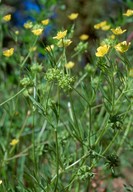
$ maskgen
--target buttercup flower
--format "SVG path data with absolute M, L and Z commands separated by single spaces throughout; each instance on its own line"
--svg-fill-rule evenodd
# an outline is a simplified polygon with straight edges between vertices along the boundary
M 68 69 L 70 69 L 74 67 L 75 63 L 71 61 L 69 61 L 69 62 L 65 64 L 65 67 Z
M 54 49 L 54 45 L 48 45 L 45 49 L 49 52 Z
M 133 16 L 133 10 L 129 9 L 128 9 L 126 13 L 123 13 L 123 15 L 128 17 Z
M 86 34 L 82 34 L 81 36 L 80 34 L 80 38 L 79 36 L 80 40 L 84 41 L 88 39 L 89 37 L 90 36 Z
M 5 15 L 3 18 L 3 20 L 7 22 L 11 20 L 11 14 L 7 14 L 9 15 Z
M 32 29 L 31 31 L 34 35 L 38 36 L 42 34 L 43 30 L 43 28 L 40 28 L 36 29 Z
M 121 27 L 116 27 L 115 29 L 111 29 L 112 32 L 116 35 L 120 35 L 124 33 L 125 31 L 126 33 L 126 29 L 124 30 L 121 29 Z
M 77 18 L 79 14 L 77 13 L 70 13 L 72 14 L 68 15 L 68 17 L 70 20 L 74 20 L 77 19 Z
M 110 47 L 109 46 L 105 44 L 106 45 L 103 45 L 97 48 L 96 56 L 98 57 L 102 57 L 106 54 L 108 53 Z
M 119 52 L 123 53 L 127 51 L 128 50 L 131 43 L 129 42 L 128 44 L 127 41 L 122 41 L 124 42 L 118 43 L 115 47 L 115 49 Z
M 49 19 L 44 19 L 46 20 L 42 20 L 41 23 L 44 25 L 48 25 L 49 21 Z
M 2 180 L 0 180 L 0 186 L 2 184 Z
M 100 28 L 104 31 L 105 31 L 109 30 L 111 26 L 108 24 L 105 25 Z
M 15 145 L 20 141 L 17 139 L 13 139 L 10 143 L 10 145 L 14 146 Z
M 63 31 L 60 31 L 56 34 L 58 35 L 52 38 L 54 39 L 58 39 L 58 40 L 62 39 L 66 36 L 67 32 L 67 30 Z
M 57 44 L 58 47 L 65 47 L 69 46 L 72 42 L 70 39 L 66 39 L 62 40 L 63 39 L 59 40 L 59 42 Z
M 99 29 L 104 26 L 107 25 L 107 21 L 103 21 L 99 23 L 94 25 L 95 30 L 96 29 Z
M 24 23 L 24 28 L 28 29 L 32 28 L 33 24 L 31 21 L 26 21 L 28 22 Z
M 12 56 L 14 52 L 14 48 L 9 48 L 11 49 L 4 50 L 3 53 L 4 56 L 8 57 Z

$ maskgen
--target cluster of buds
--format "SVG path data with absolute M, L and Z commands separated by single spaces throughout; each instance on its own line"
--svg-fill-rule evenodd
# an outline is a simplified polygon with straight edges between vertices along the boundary
M 48 70 L 45 75 L 45 79 L 50 82 L 57 82 L 58 86 L 65 91 L 70 90 L 72 86 L 72 84 L 74 81 L 74 77 L 72 77 L 68 74 L 64 74 L 63 72 L 56 68 L 52 68 Z

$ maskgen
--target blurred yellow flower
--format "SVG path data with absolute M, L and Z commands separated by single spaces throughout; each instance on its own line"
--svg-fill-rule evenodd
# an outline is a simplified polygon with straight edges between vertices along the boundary
M 100 29 L 102 27 L 107 25 L 107 21 L 102 21 L 102 22 L 95 24 L 94 27 L 96 29 Z
M 34 35 L 38 36 L 42 34 L 43 30 L 43 28 L 40 28 L 36 29 L 32 29 L 31 31 Z
M 105 25 L 100 28 L 104 31 L 105 31 L 109 30 L 111 26 L 108 24 Z
M 96 56 L 98 57 L 102 57 L 106 54 L 108 53 L 110 46 L 109 46 L 105 44 L 106 45 L 103 45 L 97 48 Z
M 114 28 L 116 29 L 111 29 L 112 32 L 116 35 L 120 35 L 124 33 L 125 31 L 126 33 L 126 28 L 125 30 L 121 30 L 123 29 L 119 26 L 119 27 Z
M 70 69 L 74 67 L 75 63 L 71 61 L 69 61 L 69 62 L 65 64 L 65 67 L 68 69 Z
M 3 53 L 4 56 L 8 57 L 12 56 L 14 52 L 14 48 L 9 48 L 11 49 L 4 50 Z
M 20 141 L 17 139 L 13 139 L 10 143 L 10 145 L 14 146 L 15 145 Z
M 72 42 L 70 39 L 66 39 L 62 40 L 63 39 L 59 40 L 59 42 L 57 44 L 58 47 L 65 47 L 69 46 Z
M 129 76 L 132 77 L 133 77 L 133 68 L 131 68 L 129 72 Z
M 55 37 L 52 38 L 54 39 L 58 39 L 58 40 L 62 39 L 66 36 L 67 32 L 67 30 L 63 31 L 59 31 Z
M 123 15 L 128 16 L 126 17 L 133 16 L 133 10 L 132 9 L 128 9 L 126 13 L 123 13 Z
M 48 45 L 45 49 L 49 52 L 53 50 L 54 49 L 54 45 Z
M 77 13 L 70 13 L 72 14 L 68 15 L 68 17 L 70 20 L 74 20 L 77 19 L 77 18 L 79 14 Z
M 88 39 L 89 37 L 90 36 L 86 34 L 82 34 L 81 36 L 80 34 L 80 38 L 79 36 L 80 40 L 84 41 Z
M 48 25 L 49 21 L 49 19 L 44 19 L 46 20 L 42 20 L 41 23 L 44 25 Z
M 7 14 L 9 15 L 5 15 L 3 18 L 3 20 L 7 22 L 11 20 L 11 14 Z
M 17 31 L 16 29 L 15 34 L 18 35 L 19 33 L 18 29 Z
M 2 180 L 0 180 L 0 186 L 2 184 Z
M 127 41 L 122 41 L 124 42 L 118 43 L 115 47 L 115 49 L 119 52 L 123 53 L 127 51 L 128 50 L 131 43 L 129 42 L 128 44 Z
M 33 24 L 31 21 L 26 21 L 28 22 L 24 23 L 24 28 L 28 29 L 32 28 Z

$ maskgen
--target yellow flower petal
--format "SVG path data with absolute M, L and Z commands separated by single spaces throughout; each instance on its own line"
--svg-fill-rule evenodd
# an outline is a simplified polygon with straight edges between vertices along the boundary
M 98 57 L 102 57 L 106 54 L 108 53 L 110 47 L 109 46 L 105 44 L 106 45 L 103 45 L 97 48 L 96 56 Z
M 111 29 L 112 32 L 116 35 L 120 35 L 124 33 L 125 31 L 126 33 L 126 29 L 124 30 L 121 29 L 121 27 L 116 27 L 115 29 Z
M 58 47 L 66 47 L 68 46 L 73 42 L 69 39 L 64 39 L 62 40 L 63 39 L 59 40 L 59 42 L 57 44 Z
M 28 29 L 32 28 L 33 24 L 31 21 L 26 21 L 28 22 L 24 23 L 24 28 Z
M 0 186 L 2 184 L 2 180 L 0 180 Z
M 16 29 L 15 34 L 18 35 L 19 33 L 18 29 L 17 31 Z
M 101 27 L 101 29 L 105 31 L 109 30 L 111 26 L 108 24 L 106 25 Z
M 14 146 L 15 145 L 20 141 L 17 139 L 13 139 L 10 143 L 10 145 Z
M 77 13 L 70 13 L 72 14 L 68 15 L 68 17 L 70 20 L 74 20 L 77 19 L 77 18 L 79 14 Z
M 68 69 L 70 69 L 74 67 L 75 63 L 71 61 L 69 61 L 69 62 L 65 64 L 65 67 Z
M 79 38 L 80 38 L 80 40 L 84 41 L 88 39 L 89 37 L 90 36 L 86 34 L 82 34 Z
M 42 34 L 43 30 L 42 28 L 37 28 L 39 29 L 32 29 L 32 31 L 31 31 L 34 35 L 38 36 Z
M 4 56 L 8 57 L 12 56 L 14 52 L 14 48 L 9 48 L 11 49 L 4 50 L 3 53 Z
M 123 53 L 127 51 L 128 50 L 131 43 L 129 42 L 128 44 L 127 41 L 122 41 L 124 42 L 118 43 L 115 47 L 115 49 L 119 52 Z
M 54 45 L 48 45 L 45 49 L 49 52 L 54 49 Z
M 41 23 L 44 25 L 48 25 L 49 21 L 49 19 L 44 19 L 46 20 L 42 20 Z
M 96 29 L 99 29 L 104 26 L 107 25 L 107 21 L 103 21 L 99 23 L 94 25 L 95 30 Z
M 132 9 L 128 9 L 125 14 L 124 12 L 123 15 L 129 17 L 129 16 L 133 16 L 133 10 Z
M 7 22 L 11 20 L 11 14 L 7 14 L 9 15 L 5 15 L 3 18 L 3 20 Z
M 58 39 L 58 40 L 62 39 L 66 36 L 67 32 L 67 30 L 63 31 L 60 31 L 56 34 L 58 35 L 52 38 L 54 39 Z

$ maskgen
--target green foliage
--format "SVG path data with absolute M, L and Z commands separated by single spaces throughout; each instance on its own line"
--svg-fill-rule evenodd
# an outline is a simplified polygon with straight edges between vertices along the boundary
M 47 192 L 90 191 L 94 190 L 93 181 L 96 177 L 95 170 L 98 168 L 105 177 L 107 182 L 112 181 L 116 173 L 121 174 L 123 162 L 128 161 L 131 167 L 131 156 L 133 148 L 132 138 L 133 134 L 132 127 L 133 118 L 132 114 L 133 108 L 133 71 L 132 64 L 133 60 L 132 51 L 132 43 L 128 48 L 127 52 L 118 52 L 115 48 L 116 44 L 125 40 L 126 36 L 116 36 L 114 40 L 109 37 L 112 33 L 111 30 L 99 32 L 102 34 L 98 40 L 101 42 L 101 46 L 108 45 L 110 50 L 102 56 L 96 56 L 97 41 L 92 47 L 89 39 L 86 41 L 77 40 L 77 45 L 72 49 L 74 38 L 74 30 L 76 30 L 76 19 L 72 24 L 64 37 L 54 40 L 55 34 L 47 38 L 47 42 L 43 39 L 43 35 L 34 35 L 31 30 L 40 23 L 43 19 L 47 19 L 49 15 L 49 9 L 53 6 L 58 6 L 57 1 L 53 0 L 51 1 L 39 1 L 46 6 L 46 13 L 40 13 L 33 25 L 32 29 L 19 28 L 19 34 L 15 33 L 18 29 L 15 28 L 8 22 L 3 21 L 4 11 L 1 12 L 0 21 L 0 52 L 1 56 L 0 75 L 0 90 L 1 94 L 0 101 L 0 172 L 0 191 L 5 192 L 32 192 Z M 127 27 L 127 36 L 131 33 L 131 28 L 126 25 L 130 22 L 130 18 L 125 18 L 121 13 L 122 25 Z M 10 55 L 4 56 L 4 50 L 14 47 L 14 52 Z M 119 19 L 114 23 L 110 20 L 110 26 L 113 28 L 120 25 Z M 66 46 L 64 42 L 70 38 L 71 37 L 72 44 Z M 127 191 L 132 191 L 132 186 L 124 184 Z M 59 26 L 59 30 L 62 34 L 66 29 L 62 30 L 63 26 Z M 10 37 L 10 42 L 5 42 L 6 37 Z M 59 40 L 63 46 L 58 46 Z M 89 61 L 86 60 L 91 53 Z M 128 0 L 127 5 L 132 4 Z M 128 156 L 124 155 L 127 150 Z M 40 52 L 42 57 L 38 56 Z M 49 50 L 47 46 L 51 46 Z M 109 188 L 108 191 L 113 190 Z

